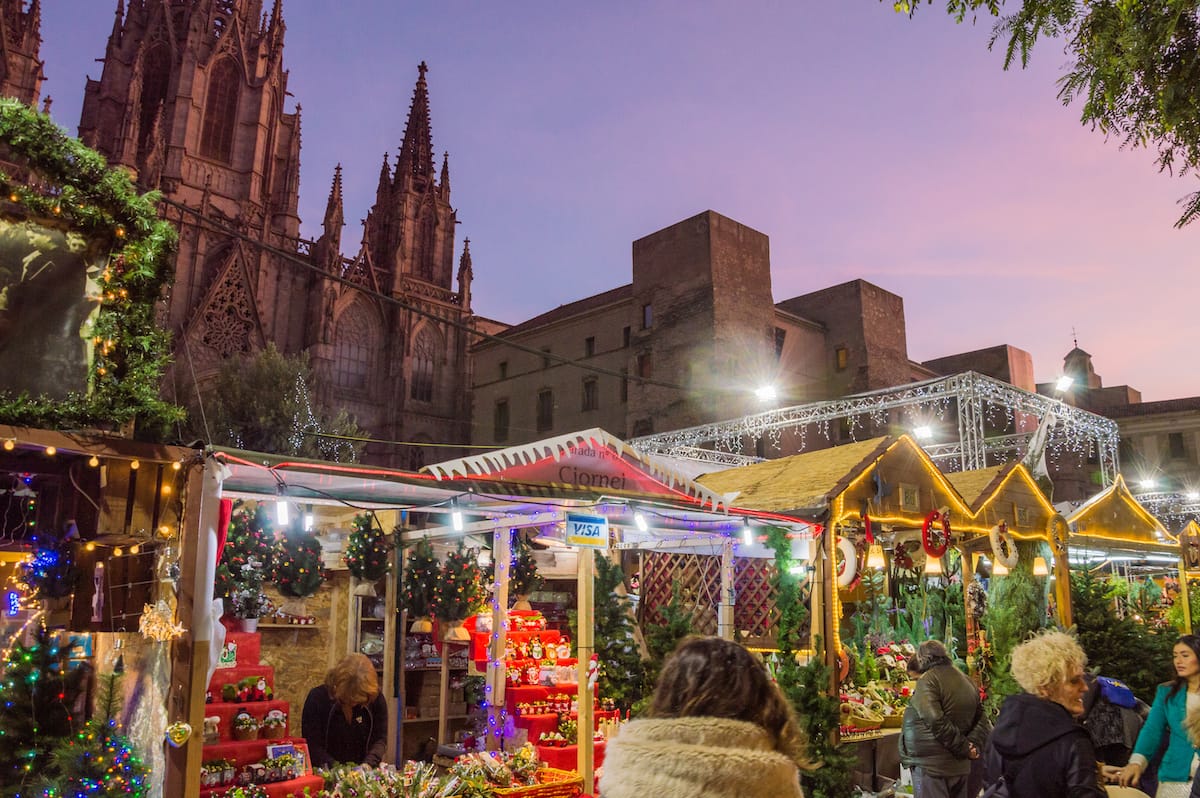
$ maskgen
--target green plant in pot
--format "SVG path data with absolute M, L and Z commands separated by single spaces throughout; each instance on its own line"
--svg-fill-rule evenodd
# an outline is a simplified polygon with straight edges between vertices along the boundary
M 482 580 L 482 572 L 477 560 L 478 550 L 468 548 L 460 541 L 458 547 L 448 554 L 441 570 L 441 577 L 433 591 L 433 611 L 439 622 L 448 627 L 443 633 L 444 640 L 466 641 L 471 638 L 461 625 L 464 620 L 483 606 L 486 593 Z

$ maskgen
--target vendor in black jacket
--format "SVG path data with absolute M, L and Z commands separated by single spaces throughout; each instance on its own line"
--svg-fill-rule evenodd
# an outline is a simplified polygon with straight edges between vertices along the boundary
M 346 656 L 327 674 L 324 684 L 313 688 L 307 696 L 303 709 L 301 730 L 308 745 L 311 764 L 315 767 L 328 767 L 338 763 L 363 764 L 376 767 L 382 760 L 386 745 L 388 718 L 386 702 L 380 693 L 375 667 L 365 655 L 356 653 Z
M 1093 741 L 1088 733 L 1075 719 L 1083 713 L 1083 698 L 1087 688 L 1084 678 L 1086 655 L 1072 636 L 1058 631 L 1046 631 L 1015 647 L 1011 655 L 1011 673 L 1025 692 L 1008 697 L 1003 704 L 987 747 L 985 784 L 990 787 L 1003 777 L 1007 785 L 1006 795 L 1024 798 L 1105 798 L 1107 792 L 1100 783 Z

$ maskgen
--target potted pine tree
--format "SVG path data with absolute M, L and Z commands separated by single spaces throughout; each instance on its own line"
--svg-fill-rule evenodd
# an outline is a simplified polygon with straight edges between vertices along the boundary
M 464 620 L 483 606 L 485 593 L 482 581 L 482 572 L 477 560 L 478 550 L 469 549 L 460 541 L 457 548 L 449 553 L 441 570 L 441 578 L 434 587 L 433 598 L 433 610 L 436 617 L 446 628 L 443 634 L 444 639 L 452 641 L 468 641 L 471 635 L 462 627 Z
M 431 633 L 434 602 L 434 592 L 442 571 L 428 539 L 423 538 L 414 545 L 408 556 L 403 574 L 403 582 L 400 594 L 400 602 L 402 609 L 406 610 L 412 620 L 409 632 L 418 633 Z

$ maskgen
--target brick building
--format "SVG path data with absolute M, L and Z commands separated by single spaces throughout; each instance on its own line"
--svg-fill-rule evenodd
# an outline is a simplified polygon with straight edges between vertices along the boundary
M 456 214 L 450 203 L 449 156 L 435 169 L 426 65 L 419 67 L 401 147 L 393 165 L 384 153 L 376 196 L 352 257 L 342 256 L 344 219 L 340 165 L 333 169 L 321 236 L 315 242 L 299 239 L 298 202 L 301 106 L 288 110 L 284 46 L 286 27 L 280 0 L 202 0 L 183 3 L 152 0 L 118 0 L 99 79 L 88 79 L 79 129 L 80 139 L 135 175 L 139 188 L 161 190 L 166 214 L 180 231 L 174 281 L 163 315 L 176 340 L 175 371 L 167 380 L 167 392 L 184 404 L 194 396 L 192 374 L 203 384 L 226 358 L 275 345 L 282 353 L 309 353 L 319 398 L 326 407 L 346 408 L 372 437 L 386 441 L 465 443 L 468 437 L 467 335 L 471 323 L 471 257 L 465 240 L 457 267 L 454 261 Z M 457 449 L 371 444 L 364 455 L 369 461 L 410 468 L 459 453 Z M 30 31 L 19 43 L 36 37 L 37 1 L 22 17 L 20 0 L 4 0 L 4 25 Z M 6 71 L 19 89 L 41 72 L 35 55 Z

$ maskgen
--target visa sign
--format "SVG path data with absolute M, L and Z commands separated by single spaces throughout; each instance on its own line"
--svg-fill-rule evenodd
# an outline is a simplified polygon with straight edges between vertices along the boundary
M 609 538 L 608 520 L 601 516 L 588 516 L 568 514 L 566 518 L 566 543 L 574 547 L 607 550 Z

